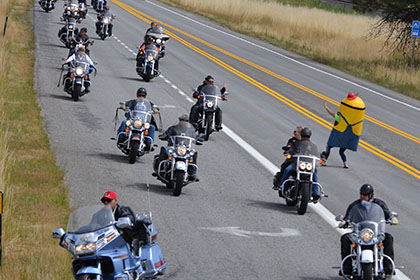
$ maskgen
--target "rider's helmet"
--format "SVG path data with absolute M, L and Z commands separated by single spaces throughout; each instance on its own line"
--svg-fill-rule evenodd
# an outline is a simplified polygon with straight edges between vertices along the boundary
M 373 195 L 374 191 L 373 187 L 371 186 L 373 185 L 367 184 L 363 184 L 360 189 L 360 194 L 367 195 Z
M 189 118 L 188 114 L 184 114 L 178 117 L 179 121 L 189 122 Z
M 137 90 L 137 96 L 138 96 L 142 93 L 145 95 L 147 95 L 147 92 L 145 88 L 141 87 Z
M 300 135 L 301 133 L 301 137 L 306 137 L 310 138 L 312 133 L 310 129 L 307 127 L 305 127 L 301 130 Z
M 80 32 L 83 32 L 87 33 L 87 29 L 88 28 L 84 27 L 80 29 Z

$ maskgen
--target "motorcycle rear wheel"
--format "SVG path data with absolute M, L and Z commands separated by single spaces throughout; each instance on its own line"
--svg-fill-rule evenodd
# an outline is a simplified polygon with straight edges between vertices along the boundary
M 82 85 L 80 84 L 75 84 L 73 89 L 72 96 L 72 97 L 74 101 L 78 101 L 81 94 L 81 89 Z
M 362 280 L 373 280 L 373 264 L 371 263 L 363 263 L 361 264 L 362 274 Z
M 300 196 L 301 194 L 300 201 L 298 198 L 297 209 L 298 214 L 302 215 L 306 213 L 307 208 L 310 197 L 310 187 L 309 183 L 300 183 Z
M 174 196 L 178 196 L 181 194 L 183 185 L 184 177 L 185 172 L 180 170 L 176 170 L 174 173 L 174 178 L 173 185 L 174 183 L 173 190 L 173 194 Z
M 131 143 L 131 147 L 129 153 L 129 162 L 130 164 L 134 164 L 136 161 L 137 156 L 140 143 L 141 142 L 135 141 Z

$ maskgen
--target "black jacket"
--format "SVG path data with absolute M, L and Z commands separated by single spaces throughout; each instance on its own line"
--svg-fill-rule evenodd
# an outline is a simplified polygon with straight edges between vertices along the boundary
M 198 86 L 196 91 L 193 94 L 193 98 L 197 98 L 198 95 L 200 95 L 200 91 L 201 91 L 203 87 L 207 85 L 204 81 L 203 84 L 202 84 Z M 220 93 L 223 95 L 226 90 L 225 86 L 224 88 L 223 86 L 220 90 Z
M 124 206 L 117 204 L 116 208 L 114 212 L 114 218 L 117 222 L 119 218 L 124 217 L 129 217 L 131 221 L 132 224 L 134 225 L 135 221 L 135 217 L 134 213 L 130 207 Z M 135 236 L 134 226 L 131 227 L 123 229 L 119 229 L 125 241 L 131 245 L 131 243 L 133 240 Z
M 171 136 L 175 136 L 183 134 L 186 136 L 190 137 L 195 139 L 197 136 L 195 130 L 191 124 L 187 123 L 184 125 L 180 123 L 179 124 L 169 127 L 159 138 L 162 140 L 170 140 L 169 137 Z M 174 143 L 168 143 L 168 145 L 172 145 Z
M 288 152 L 291 155 L 296 155 L 300 154 L 307 155 L 312 155 L 319 156 L 318 150 L 316 145 L 314 144 L 309 140 L 300 140 L 302 141 L 297 141 L 293 143 Z
M 377 198 L 373 198 L 372 202 L 378 204 L 382 209 L 384 211 L 385 219 L 388 220 L 391 215 L 391 212 L 388 207 L 386 203 L 382 200 Z M 348 206 L 344 219 L 344 220 L 348 220 L 349 219 L 349 215 L 350 213 L 352 208 L 357 205 L 361 202 L 359 198 L 358 200 L 356 200 Z
M 293 137 L 289 139 L 285 147 L 284 145 L 282 148 L 284 150 L 284 154 L 287 154 L 291 146 L 297 141 L 299 140 L 295 137 Z

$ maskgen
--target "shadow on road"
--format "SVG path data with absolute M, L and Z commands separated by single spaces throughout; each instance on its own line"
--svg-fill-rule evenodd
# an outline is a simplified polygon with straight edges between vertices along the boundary
M 97 157 L 108 160 L 122 163 L 126 163 L 129 164 L 127 156 L 123 154 L 107 153 L 92 153 L 88 156 Z
M 297 214 L 296 209 L 295 207 L 285 205 L 284 202 L 280 201 L 278 203 L 265 201 L 253 200 L 247 200 L 247 205 L 256 207 L 269 210 L 275 210 L 283 212 L 283 213 L 295 215 Z
M 143 82 L 143 79 L 139 78 L 127 77 L 118 77 L 121 79 L 133 81 L 140 82 L 138 81 Z
M 62 100 L 71 101 L 73 102 L 73 100 L 72 100 L 70 95 L 64 95 L 50 94 L 49 97 Z
M 327 277 L 329 278 L 323 277 L 318 277 L 302 276 L 304 277 L 299 277 L 299 279 L 304 280 L 339 280 L 344 278 L 338 277 L 340 276 L 334 277 Z M 338 275 L 338 272 L 337 273 Z
M 129 184 L 124 187 L 128 187 L 133 188 L 137 190 L 147 191 L 147 185 L 149 185 L 149 190 L 154 193 L 165 196 L 172 195 L 172 190 L 167 188 L 166 187 L 164 184 L 151 184 L 141 183 L 138 183 L 134 184 Z

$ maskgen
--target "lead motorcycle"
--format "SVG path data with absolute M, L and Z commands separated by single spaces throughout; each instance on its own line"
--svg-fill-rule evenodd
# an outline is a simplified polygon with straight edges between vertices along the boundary
M 158 180 L 166 184 L 167 188 L 173 189 L 173 195 L 178 196 L 182 193 L 182 188 L 192 182 L 189 178 L 188 172 L 192 169 L 196 172 L 198 171 L 198 167 L 194 162 L 194 157 L 196 152 L 192 147 L 192 143 L 202 144 L 194 138 L 182 135 L 177 136 L 170 136 L 169 139 L 168 146 L 164 149 L 166 149 L 167 158 L 159 163 L 156 171 Z M 156 166 L 156 162 L 160 156 L 155 154 L 153 166 Z
M 61 42 L 64 43 L 67 48 L 70 48 L 71 42 L 75 36 L 76 35 L 78 34 L 78 29 L 75 25 L 79 22 L 73 17 L 66 17 L 68 18 L 64 19 L 65 23 L 65 32 L 62 32 L 59 37 Z
M 150 147 L 154 146 L 152 137 L 150 137 L 149 132 L 151 125 L 153 111 L 153 107 L 148 100 L 144 100 L 145 107 L 146 107 L 144 111 L 135 110 L 131 110 L 127 108 L 124 102 L 120 102 L 120 107 L 116 110 L 118 115 L 118 109 L 124 110 L 126 112 L 125 115 L 127 119 L 125 122 L 125 130 L 117 134 L 117 146 L 124 154 L 128 155 L 129 163 L 134 164 L 137 158 L 149 153 L 149 151 L 146 147 L 146 139 L 151 142 Z
M 160 72 L 156 69 L 155 68 L 155 64 L 157 63 L 158 57 L 158 50 L 151 48 L 146 47 L 146 49 L 142 50 L 140 48 L 137 57 L 136 71 L 139 76 L 142 77 L 145 82 L 149 82 L 152 79 L 160 75 Z
M 345 257 L 342 261 L 339 267 L 333 267 L 335 268 L 339 268 L 342 273 L 345 260 L 352 259 L 352 275 L 347 275 L 341 273 L 344 279 L 349 280 L 353 279 L 370 280 L 380 280 L 391 279 L 396 268 L 404 268 L 402 267 L 396 267 L 394 261 L 388 256 L 384 254 L 383 242 L 385 238 L 385 224 L 389 224 L 396 225 L 391 219 L 398 216 L 397 213 L 393 212 L 387 221 L 385 219 L 382 208 L 378 205 L 372 202 L 370 213 L 375 213 L 372 217 L 368 217 L 372 220 L 359 221 L 355 222 L 345 221 L 342 215 L 336 217 L 336 221 L 345 222 L 345 227 L 349 226 L 352 230 L 350 237 L 351 242 L 352 240 L 351 254 Z M 389 276 L 385 274 L 384 265 L 384 261 L 386 258 L 392 266 L 392 271 Z
M 293 168 L 292 174 L 291 178 L 286 179 L 280 187 L 279 190 L 279 196 L 285 198 L 287 206 L 296 206 L 298 214 L 305 215 L 307 209 L 308 203 L 316 203 L 323 197 L 329 197 L 324 192 L 321 184 L 313 181 L 316 166 L 316 162 L 320 160 L 319 158 L 309 155 L 293 155 Z M 314 199 L 313 194 L 315 189 L 319 195 L 319 198 Z M 286 156 L 290 159 L 292 155 Z
M 201 107 L 202 108 L 197 124 L 197 130 L 199 134 L 204 136 L 204 140 L 208 142 L 210 134 L 216 131 L 215 126 L 215 114 L 220 105 L 220 101 L 228 101 L 226 96 L 230 93 L 226 92 L 221 96 L 217 96 L 220 91 L 218 87 L 214 85 L 205 85 L 198 94 L 197 97 L 200 101 Z
M 63 78 L 64 91 L 71 95 L 74 101 L 78 101 L 80 97 L 81 97 L 87 93 L 86 88 L 91 86 L 91 82 L 89 78 L 89 73 L 95 70 L 95 77 L 97 72 L 96 69 L 90 68 L 90 65 L 86 62 L 80 61 L 76 61 L 76 64 L 71 63 L 71 65 L 67 67 L 68 73 Z M 66 69 L 64 65 L 62 70 Z
M 62 228 L 53 229 L 53 238 L 60 239 L 60 246 L 66 249 L 73 255 L 74 259 L 72 263 L 72 271 L 74 279 L 79 280 L 99 279 L 103 280 L 112 279 L 130 280 L 147 279 L 154 279 L 165 272 L 167 265 L 164 259 L 160 248 L 157 244 L 157 232 L 151 220 L 151 213 L 136 216 L 136 220 L 133 225 L 128 217 L 119 218 L 116 223 L 111 207 L 98 205 L 81 208 L 70 214 L 66 233 Z M 138 239 L 140 240 L 140 249 L 134 253 L 121 235 L 120 230 L 133 226 Z
M 42 9 L 46 12 L 47 12 L 47 13 L 55 8 L 55 4 L 56 0 L 41 0 L 39 3 Z

